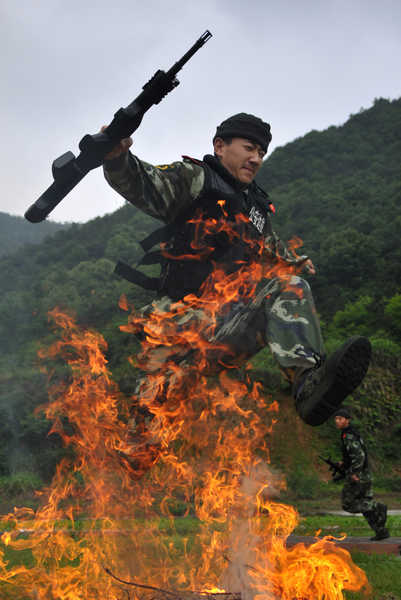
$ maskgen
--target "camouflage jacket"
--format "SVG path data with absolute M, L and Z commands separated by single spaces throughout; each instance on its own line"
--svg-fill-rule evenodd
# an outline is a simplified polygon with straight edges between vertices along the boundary
M 350 426 L 342 430 L 341 435 L 342 452 L 343 458 L 343 463 L 347 476 L 355 474 L 363 481 L 369 481 L 371 478 L 368 460 L 367 450 L 364 442 L 357 431 Z
M 115 159 L 104 163 L 105 178 L 114 190 L 135 206 L 147 214 L 166 223 L 171 223 L 181 214 L 185 213 L 192 205 L 196 210 L 196 201 L 200 196 L 205 183 L 205 174 L 201 161 L 195 161 L 186 157 L 179 161 L 166 165 L 154 166 L 137 158 L 129 152 Z M 271 232 L 265 239 L 266 259 L 279 258 L 291 264 L 301 264 L 309 257 L 305 255 L 297 256 L 294 250 L 289 250 L 280 240 L 276 233 L 270 228 Z M 250 221 L 253 215 L 249 215 Z

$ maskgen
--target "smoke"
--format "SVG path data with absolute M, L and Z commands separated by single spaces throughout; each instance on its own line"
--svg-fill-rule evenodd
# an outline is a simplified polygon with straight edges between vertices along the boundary
M 260 591 L 255 588 L 255 571 L 253 565 L 257 564 L 258 550 L 266 541 L 255 529 L 255 520 L 257 521 L 261 513 L 265 513 L 265 518 L 268 518 L 268 511 L 261 509 L 260 505 L 279 496 L 281 490 L 286 486 L 282 475 L 274 471 L 265 464 L 260 463 L 250 470 L 249 474 L 243 477 L 241 484 L 241 506 L 237 507 L 237 514 L 233 521 L 233 526 L 229 542 L 230 553 L 228 557 L 229 565 L 223 576 L 221 584 L 224 589 L 237 593 L 241 593 L 241 600 L 255 600 L 256 595 L 260 596 Z M 276 597 L 268 582 L 264 582 L 264 600 L 274 600 Z M 264 566 L 272 568 L 272 564 Z

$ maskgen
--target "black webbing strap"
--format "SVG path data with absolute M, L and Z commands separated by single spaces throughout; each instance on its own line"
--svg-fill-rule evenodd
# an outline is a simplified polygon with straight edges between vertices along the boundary
M 136 284 L 146 289 L 155 291 L 159 290 L 160 282 L 159 277 L 150 277 L 122 262 L 123 261 L 118 261 L 113 272 L 124 278 L 131 283 Z
M 166 240 L 171 238 L 176 233 L 178 225 L 177 221 L 163 226 L 159 228 L 154 231 L 149 235 L 139 242 L 145 252 L 146 252 L 156 245 Z
M 165 260 L 161 251 L 159 250 L 154 250 L 156 251 L 149 252 L 144 255 L 137 265 L 137 266 L 142 265 L 148 265 L 160 263 L 160 264 Z
M 195 202 L 183 213 L 178 215 L 173 222 L 161 226 L 139 242 L 145 252 L 147 252 L 154 246 L 171 239 L 179 232 L 187 221 L 193 217 L 195 210 Z

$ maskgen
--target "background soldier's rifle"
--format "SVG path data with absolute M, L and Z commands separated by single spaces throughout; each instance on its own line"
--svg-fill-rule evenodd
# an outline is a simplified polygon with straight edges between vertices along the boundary
M 336 462 L 332 461 L 330 457 L 326 458 L 322 456 L 318 457 L 328 465 L 332 475 L 332 479 L 335 483 L 345 478 L 345 471 L 344 467 L 343 467 Z
M 80 154 L 76 157 L 71 151 L 66 152 L 55 160 L 52 165 L 53 183 L 25 213 L 25 218 L 34 223 L 44 220 L 48 215 L 59 203 L 81 180 L 89 171 L 100 166 L 104 161 L 105 156 L 123 139 L 129 137 L 139 126 L 145 113 L 152 105 L 157 104 L 171 91 L 179 84 L 176 75 L 197 50 L 201 48 L 210 38 L 212 35 L 207 29 L 190 49 L 166 72 L 159 69 L 148 82 L 143 86 L 143 90 L 132 103 L 116 112 L 112 121 L 104 132 L 92 135 L 86 134 L 79 143 Z

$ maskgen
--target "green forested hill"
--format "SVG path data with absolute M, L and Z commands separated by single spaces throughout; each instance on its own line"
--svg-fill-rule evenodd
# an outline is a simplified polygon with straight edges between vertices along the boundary
M 401 283 L 401 99 L 390 101 L 379 98 L 371 108 L 354 115 L 342 126 L 329 128 L 322 132 L 314 131 L 275 151 L 263 166 L 259 181 L 271 192 L 272 198 L 278 209 L 275 219 L 276 227 L 284 239 L 297 235 L 304 241 L 304 247 L 316 264 L 319 272 L 313 285 L 320 310 L 327 314 L 332 314 L 344 306 L 345 302 L 354 300 L 362 294 L 369 294 L 380 300 L 383 296 L 395 294 Z
M 37 352 L 42 342 L 46 345 L 53 339 L 47 316 L 48 311 L 57 306 L 75 315 L 81 324 L 96 328 L 106 334 L 113 373 L 118 381 L 122 390 L 132 385 L 133 375 L 126 358 L 133 352 L 134 336 L 125 336 L 118 331 L 118 322 L 126 321 L 126 312 L 123 318 L 117 304 L 123 292 L 138 307 L 151 299 L 150 295 L 113 275 L 114 264 L 118 258 L 133 262 L 140 257 L 138 242 L 154 225 L 150 219 L 127 205 L 110 215 L 95 219 L 83 225 L 73 224 L 67 229 L 59 231 L 36 246 L 22 247 L 11 255 L 0 257 L 0 379 L 0 475 L 23 471 L 32 471 L 47 479 L 51 474 L 60 453 L 60 440 L 55 436 L 47 438 L 49 423 L 32 415 L 35 407 L 47 401 L 46 379 L 39 369 Z
M 300 180 L 318 180 L 323 179 L 331 181 L 339 176 L 354 175 L 362 171 L 372 171 L 385 178 L 400 177 L 401 129 L 401 99 L 391 101 L 381 98 L 375 100 L 372 107 L 351 116 L 345 124 L 340 126 L 332 126 L 321 132 L 314 130 L 286 145 L 276 149 L 266 162 L 262 170 L 262 180 L 270 187 L 274 188 Z
M 13 216 L 0 211 L 0 256 L 13 253 L 21 246 L 25 244 L 38 244 L 47 236 L 52 234 L 61 229 L 68 228 L 67 224 L 56 223 L 51 221 L 46 221 L 34 225 L 23 218 L 18 216 Z
M 97 218 L 83 225 L 74 224 L 46 239 L 39 245 L 22 248 L 13 254 L 0 259 L 0 271 L 5 274 L 0 283 L 0 333 L 3 351 L 10 352 L 20 351 L 26 340 L 39 338 L 47 329 L 47 311 L 56 306 L 74 312 L 82 324 L 103 328 L 118 311 L 117 303 L 121 294 L 126 293 L 138 306 L 143 304 L 152 296 L 113 275 L 114 265 L 119 258 L 134 263 L 142 254 L 138 243 L 153 226 L 152 219 L 127 205 L 112 214 Z
M 380 372 L 380 386 L 372 381 L 357 401 L 369 424 L 381 419 L 385 425 L 383 436 L 387 435 L 401 411 L 400 397 L 396 382 L 401 346 L 401 99 L 392 101 L 380 99 L 369 109 L 352 116 L 343 126 L 330 128 L 321 132 L 314 131 L 273 152 L 262 168 L 259 181 L 268 191 L 277 209 L 274 226 L 284 241 L 296 234 L 303 239 L 305 248 L 317 266 L 318 275 L 310 280 L 324 324 L 324 331 L 330 347 L 345 336 L 359 332 L 374 340 Z M 36 354 L 39 343 L 51 336 L 47 319 L 48 310 L 58 306 L 74 312 L 80 323 L 94 327 L 104 333 L 109 344 L 108 356 L 113 375 L 123 390 L 132 387 L 132 369 L 126 361 L 135 344 L 132 336 L 121 334 L 116 325 L 127 318 L 118 308 L 119 297 L 124 292 L 134 306 L 142 306 L 150 300 L 151 294 L 116 277 L 112 272 L 118 258 L 135 265 L 142 253 L 138 242 L 158 224 L 129 205 L 125 205 L 114 213 L 58 231 L 36 246 L 24 247 L 0 259 L 0 435 L 0 473 L 27 468 L 36 469 L 48 477 L 58 451 L 57 443 L 46 440 L 47 423 L 31 418 L 34 407 L 46 399 L 45 379 L 36 366 Z

